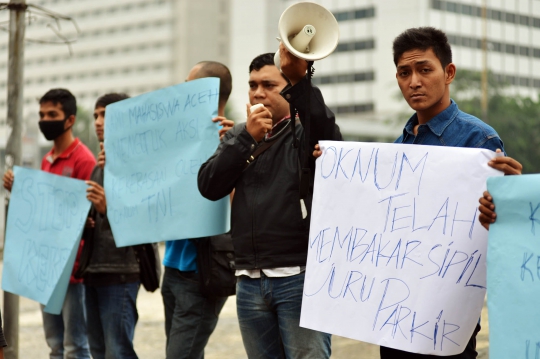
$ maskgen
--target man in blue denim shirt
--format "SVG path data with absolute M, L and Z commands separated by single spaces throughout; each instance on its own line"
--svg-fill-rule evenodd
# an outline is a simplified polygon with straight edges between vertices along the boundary
M 459 110 L 457 105 L 450 97 L 450 84 L 455 79 L 456 68 L 452 61 L 452 52 L 446 36 L 442 31 L 429 27 L 407 29 L 394 40 L 393 47 L 394 61 L 397 69 L 396 78 L 403 96 L 411 108 L 416 111 L 406 124 L 402 134 L 394 143 L 477 148 L 484 148 L 499 152 L 504 150 L 503 143 L 494 129 L 477 118 Z M 435 358 L 438 356 L 411 353 L 381 346 L 380 354 L 382 359 L 422 359 Z M 508 174 L 521 174 L 521 165 L 516 161 L 508 157 L 496 157 L 490 161 L 489 165 Z M 481 328 L 478 324 L 463 353 L 444 357 L 451 359 L 471 359 L 477 357 L 476 346 L 476 335 Z M 313 154 L 316 158 L 322 153 L 317 145 Z
M 394 40 L 394 60 L 397 69 L 396 78 L 401 91 L 409 106 L 416 111 L 406 124 L 402 135 L 394 142 L 401 143 L 461 147 L 485 148 L 493 150 L 499 149 L 503 150 L 503 144 L 495 130 L 477 118 L 460 111 L 454 101 L 450 99 L 449 87 L 456 74 L 456 67 L 452 62 L 450 46 L 447 41 L 445 34 L 432 28 L 408 29 Z
M 419 144 L 439 146 L 466 147 L 490 149 L 494 151 L 498 149 L 503 149 L 503 144 L 496 131 L 492 128 L 477 118 L 461 111 L 453 100 L 450 100 L 449 106 L 426 123 L 420 124 L 418 113 L 415 113 L 408 121 L 401 136 L 394 143 L 415 144 Z
M 450 84 L 455 79 L 456 68 L 452 61 L 451 49 L 446 36 L 442 31 L 428 27 L 407 29 L 395 39 L 393 45 L 394 61 L 397 69 L 396 78 L 401 91 L 409 106 L 417 112 L 408 120 L 401 136 L 394 142 L 398 143 L 477 148 L 504 151 L 503 143 L 494 129 L 477 118 L 459 110 L 457 105 L 450 97 Z M 381 359 L 401 358 L 399 359 L 433 358 L 437 356 L 409 353 L 381 346 Z M 480 329 L 479 323 L 463 353 L 446 358 L 464 359 L 476 358 L 476 335 Z M 503 157 L 490 161 L 490 165 L 509 174 L 514 174 L 517 161 Z

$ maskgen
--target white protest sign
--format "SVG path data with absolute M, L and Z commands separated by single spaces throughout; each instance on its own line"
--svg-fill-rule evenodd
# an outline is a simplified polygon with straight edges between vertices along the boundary
M 480 149 L 394 144 L 341 142 L 322 141 L 323 155 L 317 160 L 306 277 L 300 325 L 304 327 L 410 352 L 440 355 L 454 355 L 463 352 L 478 321 L 485 296 L 487 232 L 478 221 L 478 199 L 486 187 L 486 178 L 503 174 L 489 167 L 486 163 L 495 156 L 492 151 Z

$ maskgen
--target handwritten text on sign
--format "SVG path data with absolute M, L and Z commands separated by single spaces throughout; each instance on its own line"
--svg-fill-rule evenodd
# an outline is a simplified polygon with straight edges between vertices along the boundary
M 488 304 L 490 327 L 490 359 L 520 358 L 525 359 L 540 358 L 540 315 L 538 299 L 540 295 L 540 175 L 510 176 L 488 179 L 488 188 L 496 206 L 497 214 L 497 221 L 490 226 L 489 236 L 487 281 L 488 285 Z
M 200 167 L 214 152 L 219 142 L 217 124 L 210 120 L 216 116 L 219 93 L 219 78 L 204 78 L 148 93 L 107 106 L 105 125 L 105 149 L 106 153 L 105 184 L 108 208 L 107 213 L 117 246 L 122 246 L 176 239 L 201 237 L 223 233 L 228 230 L 228 199 L 212 202 L 202 197 L 197 189 L 197 174 Z
M 86 198 L 86 184 L 82 181 L 55 175 L 40 171 L 14 167 L 15 178 L 9 207 L 4 255 L 4 265 L 2 281 L 2 289 L 37 301 L 45 305 L 49 312 L 59 314 L 62 306 L 79 243 L 91 203 Z
M 484 150 L 373 143 L 329 142 L 320 142 L 325 152 L 317 161 L 308 258 L 301 322 L 304 327 L 407 351 L 428 354 L 448 355 L 462 353 L 478 321 L 485 293 L 485 258 L 487 234 L 477 221 L 477 205 L 488 177 L 500 174 L 486 165 L 494 155 L 492 151 Z

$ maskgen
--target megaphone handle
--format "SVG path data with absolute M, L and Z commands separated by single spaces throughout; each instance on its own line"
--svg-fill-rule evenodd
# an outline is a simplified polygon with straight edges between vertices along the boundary
M 295 130 L 296 124 L 296 119 L 297 111 L 295 107 L 291 104 L 289 104 L 290 114 L 291 119 L 290 124 L 291 134 L 293 138 L 293 148 L 298 149 L 299 147 L 299 143 L 298 139 L 296 135 L 296 128 Z M 300 164 L 300 158 L 298 163 Z
M 312 87 L 313 65 L 313 61 L 308 61 L 307 73 L 308 91 L 306 102 L 306 111 L 304 121 L 304 128 L 305 150 L 304 157 L 302 162 L 303 164 L 303 168 L 309 168 L 309 160 L 311 151 L 310 146 L 310 142 L 311 112 L 311 107 Z
M 308 79 L 310 87 L 311 87 L 311 81 L 315 72 L 315 68 L 313 67 L 314 61 L 307 61 L 308 63 Z
M 302 168 L 300 172 L 300 186 L 299 190 L 301 199 L 307 198 L 309 191 L 309 186 L 310 182 L 311 172 L 309 165 L 309 161 L 311 154 L 310 132 L 311 122 L 311 104 L 312 88 L 311 79 L 313 71 L 312 67 L 313 65 L 313 61 L 308 61 L 308 71 L 307 78 L 308 84 L 307 89 L 306 108 L 305 115 L 303 123 L 304 131 L 304 138 L 305 144 L 304 153 L 302 161 Z

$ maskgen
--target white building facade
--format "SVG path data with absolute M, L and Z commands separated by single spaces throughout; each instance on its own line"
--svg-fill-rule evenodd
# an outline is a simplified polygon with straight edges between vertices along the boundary
M 328 105 L 333 109 L 346 139 L 388 141 L 397 137 L 411 112 L 401 95 L 395 79 L 395 67 L 392 54 L 392 43 L 395 37 L 407 28 L 423 26 L 433 26 L 446 32 L 453 49 L 453 60 L 458 69 L 482 71 L 482 0 L 408 0 L 321 0 L 316 2 L 331 10 L 339 22 L 341 34 L 340 43 L 334 54 L 316 64 L 315 82 L 319 84 Z M 496 77 L 513 85 L 511 90 L 522 95 L 536 97 L 540 89 L 540 0 L 487 0 L 488 69 L 494 73 Z
M 27 27 L 24 57 L 24 116 L 26 128 L 23 158 L 27 165 L 38 167 L 40 162 L 38 147 L 45 148 L 50 146 L 39 132 L 37 125 L 38 99 L 51 88 L 67 88 L 76 96 L 78 105 L 91 113 L 97 97 L 109 92 L 124 92 L 133 96 L 184 81 L 191 66 L 202 59 L 211 59 L 227 63 L 229 58 L 229 0 L 114 0 L 38 0 L 34 3 L 55 12 L 72 17 L 80 29 L 80 34 L 68 21 L 61 21 L 59 30 L 53 21 L 36 15 L 31 6 L 27 14 L 32 20 Z M 7 87 L 8 33 L 0 34 L 0 83 L 0 148 L 4 148 L 6 141 Z M 67 39 L 78 39 L 68 47 L 50 28 L 60 31 Z M 8 11 L 0 12 L 1 20 L 8 21 Z M 57 44 L 46 44 L 42 42 L 52 42 Z
M 42 147 L 49 146 L 37 129 L 37 99 L 50 88 L 65 87 L 74 93 L 81 107 L 91 111 L 98 96 L 108 92 L 125 92 L 133 96 L 184 81 L 189 69 L 200 60 L 216 60 L 228 65 L 233 75 L 232 114 L 237 123 L 244 121 L 248 87 L 248 66 L 254 56 L 277 49 L 277 26 L 281 12 L 295 0 L 37 0 L 36 4 L 74 18 L 81 30 L 77 41 L 71 45 L 72 54 L 66 45 L 46 45 L 34 40 L 59 41 L 58 37 L 47 27 L 52 25 L 38 17 L 28 26 L 25 53 L 24 117 L 26 121 L 25 156 L 29 165 L 39 166 L 39 154 L 32 150 L 37 142 Z M 396 83 L 392 52 L 392 40 L 400 33 L 409 27 L 432 26 L 445 30 L 453 46 L 454 60 L 458 69 L 481 70 L 482 0 L 315 0 L 333 12 L 339 23 L 341 35 L 338 47 L 330 57 L 315 63 L 314 82 L 320 86 L 327 103 L 334 111 L 346 139 L 387 141 L 397 137 L 411 112 L 401 96 Z M 513 84 L 514 91 L 523 95 L 536 96 L 540 87 L 540 0 L 487 0 L 487 21 L 489 46 L 488 67 L 496 76 Z M 4 148 L 6 139 L 7 54 L 8 34 L 0 34 L 0 95 L 0 148 Z M 62 22 L 63 33 L 70 39 L 77 35 L 67 22 Z M 8 20 L 8 11 L 0 12 L 1 20 Z

